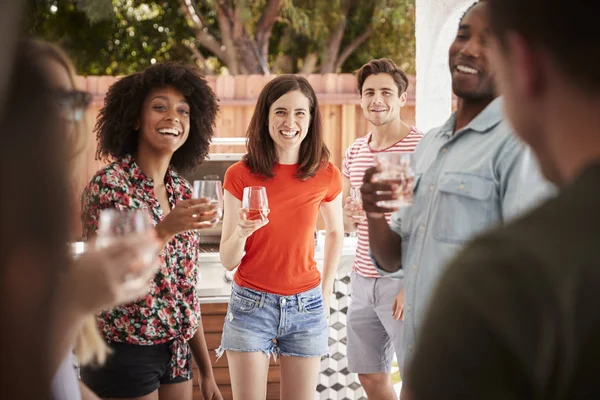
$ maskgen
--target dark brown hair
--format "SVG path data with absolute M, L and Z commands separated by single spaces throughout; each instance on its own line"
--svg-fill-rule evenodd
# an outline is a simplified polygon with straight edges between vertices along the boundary
M 190 131 L 187 140 L 174 154 L 171 160 L 171 165 L 180 172 L 193 169 L 206 158 L 213 135 L 218 107 L 216 96 L 197 68 L 175 63 L 161 63 L 148 68 L 143 72 L 133 74 L 119 80 L 111 86 L 106 96 L 104 106 L 100 111 L 96 126 L 98 145 L 96 157 L 107 161 L 111 158 L 119 158 L 137 153 L 139 131 L 135 128 L 146 97 L 153 89 L 172 86 L 183 94 L 190 107 Z
M 309 99 L 310 113 L 310 125 L 307 134 L 300 147 L 297 177 L 301 180 L 305 180 L 315 175 L 319 168 L 329 161 L 330 153 L 325 144 L 323 138 L 320 110 L 315 92 L 308 81 L 303 77 L 292 75 L 282 75 L 273 79 L 264 87 L 259 96 L 247 133 L 248 142 L 247 146 L 248 150 L 244 160 L 252 172 L 256 175 L 268 178 L 275 177 L 272 170 L 274 164 L 278 161 L 274 143 L 269 133 L 268 123 L 270 107 L 278 99 L 287 93 L 293 91 L 300 91 Z
M 370 75 L 383 73 L 391 76 L 398 87 L 398 96 L 402 95 L 407 90 L 409 82 L 406 73 L 395 64 L 392 60 L 385 58 L 370 60 L 369 62 L 361 67 L 356 73 L 358 91 L 362 96 L 362 88 L 365 81 Z
M 522 35 L 535 46 L 543 46 L 550 54 L 559 67 L 584 90 L 591 91 L 600 91 L 600 33 L 597 28 L 597 22 L 600 11 L 600 3 L 596 0 L 574 0 L 567 3 L 561 0 L 487 0 L 491 27 L 502 45 L 506 46 L 506 32 L 515 31 Z

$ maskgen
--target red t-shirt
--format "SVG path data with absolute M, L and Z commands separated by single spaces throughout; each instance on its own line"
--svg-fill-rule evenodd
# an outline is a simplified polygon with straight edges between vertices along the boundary
M 225 174 L 224 189 L 241 201 L 243 196 L 243 188 L 250 186 L 265 186 L 270 210 L 269 223 L 255 232 L 247 239 L 245 247 L 246 252 L 234 277 L 236 285 L 279 295 L 293 295 L 309 290 L 319 285 L 321 277 L 314 258 L 314 233 L 321 203 L 333 201 L 341 192 L 343 185 L 341 173 L 331 162 L 324 166 L 311 178 L 305 181 L 299 180 L 295 175 L 298 165 L 289 165 L 275 164 L 273 170 L 275 176 L 271 180 L 253 175 L 245 163 L 240 161 L 230 167 Z

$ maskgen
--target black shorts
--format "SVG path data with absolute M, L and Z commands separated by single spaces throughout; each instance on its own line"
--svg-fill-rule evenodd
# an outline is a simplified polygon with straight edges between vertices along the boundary
M 146 346 L 112 342 L 109 345 L 113 352 L 108 356 L 105 364 L 101 366 L 89 366 L 81 369 L 81 379 L 97 396 L 105 398 L 125 398 L 140 397 L 152 393 L 162 385 L 184 382 L 193 377 L 177 377 L 171 380 L 170 361 L 171 356 L 170 343 Z M 191 375 L 191 365 L 187 365 Z M 191 358 L 187 362 L 191 364 Z

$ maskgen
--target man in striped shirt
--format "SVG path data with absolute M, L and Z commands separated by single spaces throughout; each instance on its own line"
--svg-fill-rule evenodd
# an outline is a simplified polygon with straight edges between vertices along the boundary
M 357 209 L 348 196 L 352 187 L 360 188 L 365 171 L 373 165 L 376 154 L 383 152 L 412 152 L 422 137 L 421 133 L 400 118 L 400 108 L 406 104 L 408 80 L 405 73 L 389 59 L 377 59 L 365 64 L 357 73 L 358 88 L 361 95 L 361 106 L 365 116 L 373 126 L 372 131 L 365 136 L 357 139 L 346 151 L 342 171 L 344 176 L 346 200 L 345 205 L 345 227 L 347 232 L 358 232 L 358 244 L 352 276 L 352 298 L 348 314 L 348 370 L 358 373 L 359 379 L 370 400 L 389 400 L 396 397 L 391 381 L 391 369 L 394 350 L 402 366 L 403 350 L 402 340 L 403 328 L 402 314 L 404 301 L 403 280 L 381 276 L 373 266 L 369 253 L 368 225 L 366 218 L 354 218 Z

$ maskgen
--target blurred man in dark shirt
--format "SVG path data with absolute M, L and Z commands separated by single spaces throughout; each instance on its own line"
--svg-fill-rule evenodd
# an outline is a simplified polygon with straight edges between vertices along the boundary
M 486 0 L 494 39 L 489 44 L 507 117 L 522 139 L 533 148 L 544 175 L 562 187 L 559 195 L 521 219 L 477 239 L 454 260 L 441 281 L 418 340 L 414 362 L 406 380 L 407 397 L 414 400 L 461 399 L 600 399 L 600 387 L 596 372 L 600 369 L 600 312 L 596 296 L 600 291 L 600 114 L 600 31 L 597 27 L 600 3 L 592 0 L 575 0 L 565 3 L 559 0 Z

